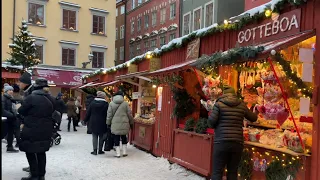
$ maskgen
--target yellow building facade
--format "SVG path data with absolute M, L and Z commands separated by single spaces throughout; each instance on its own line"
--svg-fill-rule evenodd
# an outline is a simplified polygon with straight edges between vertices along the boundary
M 68 0 L 64 1 L 54 0 L 2 0 L 2 61 L 4 61 L 10 56 L 6 53 L 9 52 L 8 44 L 12 42 L 13 31 L 16 33 L 23 19 L 28 22 L 28 29 L 33 35 L 36 40 L 36 44 L 39 56 L 45 65 L 56 66 L 64 66 L 72 68 L 81 68 L 83 62 L 87 62 L 89 58 L 88 54 L 93 54 L 92 61 L 86 68 L 104 68 L 113 66 L 115 57 L 115 44 L 116 0 Z

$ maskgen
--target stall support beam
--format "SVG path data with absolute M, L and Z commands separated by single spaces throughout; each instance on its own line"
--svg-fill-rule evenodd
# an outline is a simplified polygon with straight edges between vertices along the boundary
M 313 138 L 312 146 L 311 175 L 311 180 L 317 180 L 320 176 L 320 121 L 320 104 L 319 100 L 320 94 L 319 96 L 320 80 L 320 28 L 320 13 L 316 13 L 316 12 L 320 12 L 320 5 L 319 1 L 314 1 L 314 23 L 316 31 L 316 49 L 317 47 L 315 54 L 315 85 L 314 98 L 318 99 L 313 101 L 314 105 L 314 112 L 313 129 L 312 140 Z M 318 88 L 318 93 L 317 91 Z

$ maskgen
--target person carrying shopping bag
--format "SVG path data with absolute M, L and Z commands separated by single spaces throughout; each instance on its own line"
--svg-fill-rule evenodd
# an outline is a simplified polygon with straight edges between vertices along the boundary
M 133 124 L 133 118 L 131 110 L 128 103 L 124 101 L 124 94 L 122 91 L 118 91 L 113 97 L 108 109 L 107 118 L 107 124 L 110 128 L 111 125 L 111 133 L 113 134 L 116 153 L 115 157 L 116 157 L 120 158 L 121 154 L 120 153 L 120 139 L 122 142 L 123 146 L 123 157 L 127 156 L 127 135 L 129 131 Z

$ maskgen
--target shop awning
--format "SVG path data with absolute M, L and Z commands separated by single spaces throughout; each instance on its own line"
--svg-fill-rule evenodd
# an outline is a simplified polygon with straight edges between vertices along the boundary
M 116 80 L 111 82 L 110 82 L 103 85 L 104 86 L 111 86 L 116 84 L 121 81 Z
M 186 69 L 188 69 L 190 64 L 196 61 L 197 60 L 192 60 L 190 61 L 185 62 L 178 64 L 174 65 L 164 68 L 148 73 L 147 75 L 150 76 L 160 75 L 160 74 L 173 72 L 180 71 Z
M 2 74 L 2 78 L 13 79 L 19 79 L 21 75 L 20 73 L 15 73 L 2 71 L 1 74 Z
M 140 84 L 131 81 L 130 79 L 132 78 L 136 78 L 143 79 L 143 80 L 151 82 L 151 79 L 147 78 L 146 75 L 150 72 L 148 71 L 141 71 L 143 72 L 138 72 L 122 75 L 114 77 L 116 78 L 114 79 L 119 80 L 130 83 L 134 85 L 138 85 L 137 86 Z
M 313 30 L 308 30 L 310 31 L 307 31 L 294 35 L 268 42 L 259 44 L 260 45 L 256 45 L 256 47 L 261 46 L 265 47 L 264 48 L 264 51 L 261 53 L 263 54 L 267 54 L 271 51 L 274 50 L 278 51 L 288 47 L 296 44 L 302 41 L 312 37 L 316 34 L 315 33 Z
M 34 80 L 40 77 L 48 80 L 49 84 L 53 84 L 57 86 L 58 87 L 69 87 L 78 86 L 82 84 L 82 78 L 81 78 L 84 74 L 80 72 L 66 71 L 58 70 L 38 69 L 34 69 L 33 74 L 34 72 L 34 76 L 31 78 Z

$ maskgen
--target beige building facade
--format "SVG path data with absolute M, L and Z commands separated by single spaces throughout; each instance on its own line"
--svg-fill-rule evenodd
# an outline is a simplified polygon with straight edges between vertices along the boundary
M 114 65 L 115 55 L 115 44 L 116 4 L 116 0 L 68 0 L 64 1 L 38 0 L 4 0 L 2 3 L 2 62 L 10 56 L 6 53 L 9 52 L 8 44 L 12 42 L 13 32 L 17 32 L 22 20 L 28 21 L 29 30 L 33 35 L 36 40 L 37 53 L 40 59 L 45 65 L 60 66 L 73 68 L 81 68 L 83 62 L 87 62 L 89 58 L 88 54 L 93 54 L 92 61 L 86 68 L 106 68 Z

